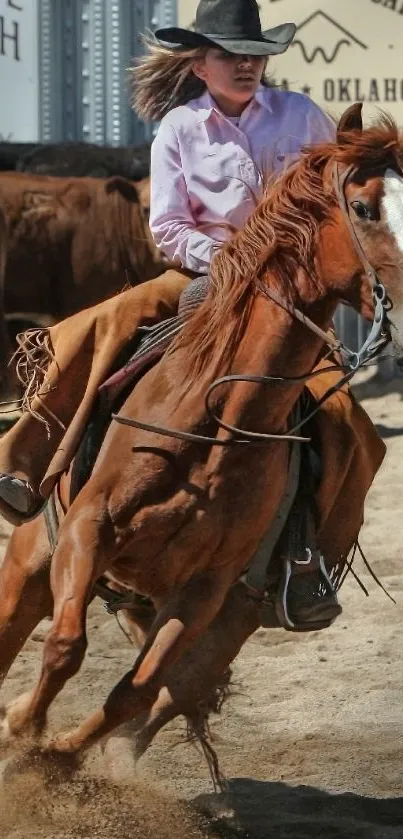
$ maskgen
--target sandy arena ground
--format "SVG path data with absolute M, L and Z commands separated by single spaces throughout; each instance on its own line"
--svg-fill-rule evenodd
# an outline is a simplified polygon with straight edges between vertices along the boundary
M 37 774 L 22 772 L 0 795 L 0 839 L 149 839 L 193 839 L 240 836 L 252 839 L 397 839 L 403 837 L 403 668 L 401 660 L 403 621 L 403 537 L 401 527 L 403 512 L 403 378 L 387 384 L 371 379 L 360 381 L 355 390 L 387 442 L 389 453 L 368 499 L 362 543 L 373 568 L 398 603 L 394 606 L 371 580 L 359 560 L 356 566 L 371 595 L 367 599 L 352 577 L 340 593 L 344 612 L 332 629 L 303 636 L 276 630 L 259 630 L 244 647 L 234 666 L 235 694 L 212 725 L 221 765 L 230 785 L 227 800 L 214 796 L 206 765 L 194 747 L 183 742 L 184 724 L 178 720 L 161 732 L 127 787 L 112 787 L 103 777 L 100 756 L 95 749 L 75 781 L 49 790 Z M 97 704 L 131 664 L 135 652 L 99 602 L 90 608 L 89 645 L 85 666 L 54 704 L 50 720 L 51 730 L 69 727 Z M 14 665 L 1 693 L 3 703 L 27 689 L 38 673 L 46 622 L 36 630 Z M 2 525 L 2 542 L 5 546 L 10 529 Z M 209 814 L 205 821 L 198 813 L 199 807 Z

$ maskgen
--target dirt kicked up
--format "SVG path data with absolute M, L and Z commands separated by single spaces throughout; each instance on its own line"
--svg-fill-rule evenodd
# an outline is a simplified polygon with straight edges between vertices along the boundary
M 208 835 L 203 829 L 202 818 L 192 811 L 190 807 L 159 795 L 143 785 L 120 789 L 95 779 L 77 779 L 67 784 L 45 786 L 41 776 L 28 772 L 13 780 L 5 791 L 0 794 L 0 830 L 2 839 L 68 839 L 127 839 L 134 837 L 144 839 L 175 839 L 180 836 L 190 839 L 202 839 Z
M 212 729 L 222 769 L 228 780 L 228 796 L 214 795 L 207 769 L 200 752 L 184 741 L 185 724 L 180 719 L 167 726 L 138 765 L 136 776 L 129 775 L 120 787 L 107 782 L 100 752 L 94 748 L 73 781 L 48 786 L 41 774 L 24 768 L 0 793 L 0 839 L 163 839 L 217 837 L 246 837 L 256 839 L 401 839 L 403 832 L 403 488 L 403 379 L 397 379 L 388 385 L 366 379 L 358 383 L 355 390 L 388 443 L 388 454 L 368 499 L 362 543 L 372 567 L 396 601 L 395 606 L 373 582 L 360 560 L 355 567 L 371 596 L 367 599 L 353 578 L 348 579 L 340 594 L 344 612 L 331 629 L 299 636 L 279 630 L 259 630 L 244 647 L 235 664 L 233 695 L 218 718 L 212 718 Z M 51 732 L 70 727 L 101 700 L 132 663 L 135 653 L 114 619 L 106 614 L 99 602 L 91 607 L 88 627 L 89 647 L 84 667 L 55 702 L 48 722 Z M 46 621 L 31 636 L 2 689 L 1 702 L 7 702 L 29 688 L 37 678 L 46 626 Z M 4 543 L 10 531 L 7 525 L 2 526 Z

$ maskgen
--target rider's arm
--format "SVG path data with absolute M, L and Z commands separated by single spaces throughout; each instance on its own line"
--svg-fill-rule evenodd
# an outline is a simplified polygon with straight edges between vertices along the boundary
M 198 229 L 191 210 L 186 183 L 183 173 L 179 146 L 175 129 L 167 121 L 162 123 L 152 145 L 151 156 L 151 182 L 150 227 L 156 245 L 164 252 L 168 259 L 199 273 L 207 273 L 214 253 L 222 245 Z

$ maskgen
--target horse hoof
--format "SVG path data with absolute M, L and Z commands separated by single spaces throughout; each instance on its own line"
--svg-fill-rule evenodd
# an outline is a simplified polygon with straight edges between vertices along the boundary
M 73 755 L 77 750 L 69 733 L 58 735 L 54 738 L 48 742 L 48 743 L 44 748 L 44 753 L 48 754 L 51 753 L 56 755 L 59 754 L 69 754 Z
M 9 721 L 6 713 L 0 723 L 0 746 L 3 746 L 9 743 L 12 737 L 12 733 L 10 728 Z
M 4 713 L 2 713 L 0 720 L 0 753 L 2 757 L 7 757 L 11 748 L 12 749 L 16 747 L 18 737 L 11 728 L 7 708 L 4 708 Z
M 6 743 L 8 743 L 12 735 L 11 732 L 8 717 L 8 706 L 2 702 L 0 705 L 0 746 L 2 746 Z
M 9 743 L 13 743 L 23 735 L 31 741 L 36 739 L 41 729 L 38 725 L 33 723 L 29 718 L 28 713 L 32 695 L 28 692 L 21 695 L 7 705 L 0 708 L 0 746 L 8 745 Z

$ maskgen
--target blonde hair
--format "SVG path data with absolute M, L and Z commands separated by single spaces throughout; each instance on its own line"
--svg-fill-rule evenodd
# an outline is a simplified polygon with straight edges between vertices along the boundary
M 193 67 L 194 61 L 205 56 L 209 47 L 205 46 L 194 48 L 164 46 L 153 36 L 143 36 L 142 40 L 147 50 L 146 54 L 140 58 L 135 60 L 133 67 L 129 69 L 131 92 L 131 103 L 139 118 L 145 121 L 160 121 L 170 110 L 191 100 L 201 95 L 206 88 L 206 84 L 194 74 Z M 264 72 L 261 82 L 266 86 L 273 86 L 273 80 L 269 79 Z

